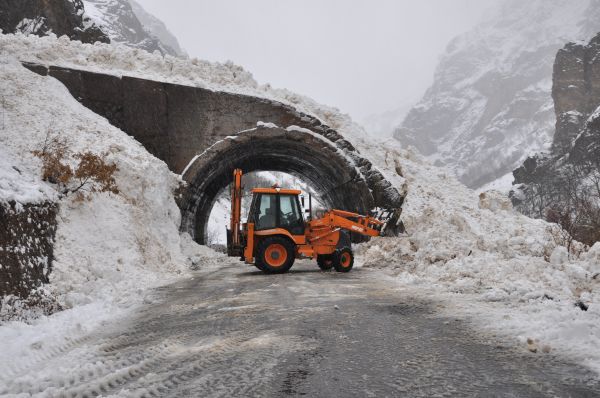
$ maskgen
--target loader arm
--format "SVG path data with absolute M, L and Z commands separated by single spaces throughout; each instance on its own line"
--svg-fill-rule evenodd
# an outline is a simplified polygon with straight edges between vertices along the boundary
M 323 231 L 325 234 L 334 232 L 339 229 L 347 230 L 353 232 L 358 233 L 362 235 L 375 237 L 381 235 L 385 222 L 375 218 L 341 210 L 330 210 L 322 218 L 315 220 L 310 223 L 312 228 L 316 230 L 325 227 L 329 228 L 329 231 Z M 319 234 L 314 240 L 322 238 L 324 236 Z

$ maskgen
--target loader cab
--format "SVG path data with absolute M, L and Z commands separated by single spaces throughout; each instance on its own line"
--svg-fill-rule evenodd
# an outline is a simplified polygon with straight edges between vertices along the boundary
M 288 189 L 274 188 L 257 188 L 252 190 L 253 197 L 248 217 L 248 223 L 254 223 L 255 231 L 263 231 L 278 228 L 285 229 L 293 235 L 304 235 L 305 223 L 299 199 L 301 191 Z

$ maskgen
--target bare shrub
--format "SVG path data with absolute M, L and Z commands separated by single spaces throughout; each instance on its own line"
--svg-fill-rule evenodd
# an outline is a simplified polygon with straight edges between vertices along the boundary
M 108 164 L 105 159 L 106 154 L 98 155 L 91 152 L 77 153 L 71 153 L 65 140 L 49 131 L 41 149 L 32 151 L 33 154 L 42 160 L 42 179 L 58 186 L 59 193 L 64 196 L 75 194 L 78 201 L 85 200 L 88 194 L 94 192 L 109 192 L 115 194 L 119 193 L 113 174 L 118 170 L 116 164 Z M 76 167 L 71 167 L 69 160 L 79 161 Z
M 554 188 L 551 195 L 545 195 L 546 204 L 543 216 L 547 221 L 557 224 L 560 228 L 559 232 L 561 244 L 565 246 L 571 254 L 578 254 L 573 243 L 580 242 L 589 247 L 600 240 L 600 171 L 585 164 L 565 166 L 562 170 L 561 174 L 556 176 L 553 184 Z

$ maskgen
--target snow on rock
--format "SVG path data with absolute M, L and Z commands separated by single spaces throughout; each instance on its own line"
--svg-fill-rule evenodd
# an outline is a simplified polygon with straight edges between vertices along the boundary
M 600 324 L 600 282 L 598 259 L 600 243 L 575 260 L 560 243 L 554 226 L 543 221 L 531 219 L 513 211 L 507 198 L 497 191 L 484 192 L 481 196 L 464 186 L 446 171 L 431 165 L 412 148 L 404 149 L 392 140 L 379 144 L 359 141 L 357 147 L 376 155 L 373 162 L 388 174 L 401 173 L 407 180 L 408 190 L 402 217 L 408 233 L 400 238 L 376 238 L 370 243 L 359 245 L 356 250 L 358 259 L 366 267 L 385 269 L 395 275 L 400 286 L 431 298 L 445 301 L 454 316 L 457 312 L 471 316 L 480 327 L 524 340 L 534 338 L 554 349 L 573 356 L 600 371 L 600 332 L 596 325 Z M 579 301 L 590 307 L 584 312 L 574 304 Z
M 17 165 L 22 163 L 4 148 L 0 146 L 0 202 L 7 203 L 13 201 L 19 204 L 34 203 L 41 203 L 48 200 L 53 201 L 57 196 L 56 191 L 47 184 L 39 182 L 39 177 L 26 170 L 21 170 Z M 0 61 L 0 67 L 4 66 L 1 59 Z
M 110 38 L 112 44 L 122 44 L 152 52 L 157 51 L 163 54 L 169 54 L 175 56 L 179 56 L 183 54 L 176 39 L 170 34 L 162 22 L 148 13 L 138 4 L 128 0 L 83 0 L 85 7 L 85 14 L 99 26 Z M 165 38 L 168 43 L 164 42 L 162 38 Z M 154 33 L 159 33 L 160 37 Z

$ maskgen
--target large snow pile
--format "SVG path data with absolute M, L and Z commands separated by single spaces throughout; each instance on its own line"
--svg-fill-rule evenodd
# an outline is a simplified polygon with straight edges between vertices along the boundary
M 216 63 L 195 59 L 186 59 L 152 53 L 120 45 L 113 45 L 98 43 L 92 45 L 70 40 L 66 37 L 57 38 L 53 36 L 40 37 L 18 34 L 0 35 L 0 49 L 22 61 L 75 68 L 82 68 L 86 70 L 112 74 L 119 76 L 124 75 L 209 89 L 256 96 L 275 100 L 295 107 L 298 111 L 314 115 L 332 128 L 342 132 L 358 135 L 364 135 L 364 130 L 347 115 L 343 114 L 336 108 L 319 104 L 312 99 L 292 92 L 288 90 L 272 88 L 269 84 L 259 85 L 250 73 L 241 67 L 230 62 L 224 63 Z
M 406 236 L 398 238 L 380 238 L 359 247 L 358 252 L 365 267 L 389 269 L 401 284 L 430 297 L 446 299 L 458 306 L 452 309 L 471 314 L 481 326 L 522 338 L 524 345 L 529 338 L 542 349 L 563 351 L 600 370 L 600 290 L 600 243 L 580 255 L 569 255 L 555 226 L 541 220 L 530 219 L 512 210 L 510 200 L 500 192 L 488 191 L 480 196 L 460 183 L 446 171 L 431 165 L 413 149 L 403 149 L 393 140 L 382 144 L 359 142 L 358 147 L 372 154 L 376 163 L 390 173 L 399 172 L 407 179 L 408 192 L 402 217 L 408 232 Z
M 107 162 L 117 164 L 116 182 L 121 194 L 97 193 L 92 195 L 91 200 L 82 203 L 68 198 L 61 200 L 55 247 L 55 256 L 50 287 L 62 305 L 67 308 L 99 300 L 127 304 L 138 302 L 144 289 L 185 271 L 186 259 L 181 252 L 178 230 L 180 214 L 171 193 L 179 184 L 178 178 L 170 172 L 165 164 L 152 156 L 137 142 L 77 102 L 59 82 L 52 78 L 42 77 L 26 70 L 13 57 L 2 54 L 0 64 L 3 124 L 0 133 L 0 174 L 2 178 L 0 185 L 1 200 L 15 200 L 21 203 L 28 203 L 58 199 L 54 186 L 41 180 L 41 161 L 32 155 L 31 150 L 40 149 L 49 130 L 65 139 L 73 152 L 107 153 Z

